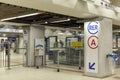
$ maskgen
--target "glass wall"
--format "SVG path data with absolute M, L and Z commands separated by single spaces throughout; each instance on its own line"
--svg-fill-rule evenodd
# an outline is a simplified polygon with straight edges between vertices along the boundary
M 53 30 L 53 34 L 47 37 L 46 38 L 46 59 L 45 63 L 46 61 L 46 66 L 49 67 L 62 69 L 77 70 L 77 71 L 82 69 L 83 71 L 84 65 L 84 44 L 83 40 L 84 42 L 84 37 L 83 32 L 78 30 L 76 31 L 60 30 Z

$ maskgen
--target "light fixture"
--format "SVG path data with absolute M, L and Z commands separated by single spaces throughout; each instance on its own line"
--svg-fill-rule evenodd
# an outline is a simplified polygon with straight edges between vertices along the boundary
M 6 34 L 3 34 L 3 37 L 6 37 Z
M 57 34 L 59 34 L 61 35 L 65 34 L 61 32 Z
M 1 19 L 1 21 L 5 21 L 14 19 L 27 17 L 37 15 L 41 13 L 31 13 L 33 14 L 29 14 L 18 16 L 9 18 Z
M 72 19 L 69 18 L 66 20 L 70 21 Z
M 50 23 L 57 23 L 69 21 L 72 19 L 69 18 L 65 20 L 54 21 Z
M 48 24 L 47 20 L 45 23 L 46 24 Z
M 81 28 L 81 26 L 77 27 L 80 28 Z
M 10 18 L 3 19 L 0 21 L 5 21 L 15 19 L 18 17 L 14 17 Z

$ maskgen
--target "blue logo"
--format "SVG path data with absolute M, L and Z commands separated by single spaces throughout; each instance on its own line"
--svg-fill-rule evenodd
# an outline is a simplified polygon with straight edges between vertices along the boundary
M 95 66 L 94 68 L 95 64 L 96 63 L 90 63 L 89 61 L 89 69 L 91 70 L 95 70 Z
M 91 22 L 89 23 L 87 28 L 89 33 L 91 34 L 95 34 L 98 33 L 98 29 L 99 25 L 98 27 L 98 22 Z

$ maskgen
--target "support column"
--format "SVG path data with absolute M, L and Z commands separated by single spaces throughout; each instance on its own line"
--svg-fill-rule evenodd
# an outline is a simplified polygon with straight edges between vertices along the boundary
M 106 56 L 107 54 L 112 52 L 112 20 L 110 19 L 104 18 L 104 19 L 100 21 L 86 22 L 85 23 L 84 30 L 85 38 L 84 40 L 85 44 L 84 42 L 85 46 L 84 44 L 85 54 L 85 70 L 84 68 L 85 75 L 90 76 L 99 77 L 103 77 L 108 76 L 112 74 L 111 65 L 110 67 L 110 62 Z
M 19 47 L 18 52 L 19 54 L 23 54 L 24 53 L 22 48 L 24 48 L 24 41 L 23 43 L 24 40 L 22 36 L 19 36 L 18 39 L 18 49 Z
M 34 66 L 34 46 L 35 40 L 36 38 L 40 38 L 41 39 L 45 37 L 44 32 L 45 31 L 43 26 L 39 25 L 40 26 L 33 25 L 31 26 L 30 27 L 29 35 L 28 42 L 29 40 L 28 45 L 28 56 L 27 54 L 28 58 L 28 66 Z

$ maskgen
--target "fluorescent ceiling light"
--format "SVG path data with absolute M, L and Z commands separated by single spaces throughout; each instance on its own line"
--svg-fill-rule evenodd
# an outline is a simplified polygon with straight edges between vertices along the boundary
M 58 34 L 62 34 L 61 35 L 65 33 L 60 32 L 62 33 L 58 33 Z
M 3 34 L 4 38 L 6 35 L 7 34 Z
M 15 19 L 18 17 L 13 17 L 11 18 L 1 19 L 1 21 L 5 21 Z
M 69 19 L 64 20 L 54 21 L 50 23 L 55 23 L 64 22 L 72 20 L 68 18 Z
M 4 19 L 1 19 L 1 21 L 5 21 L 14 19 L 27 17 L 37 15 L 41 13 L 31 13 L 33 14 L 28 14 L 15 17 L 8 18 Z
M 19 16 L 16 18 L 20 18 L 32 16 L 40 14 L 41 13 L 34 13 L 30 14 Z
M 47 20 L 45 23 L 46 24 L 48 24 Z
M 78 27 L 81 28 L 81 26 Z

